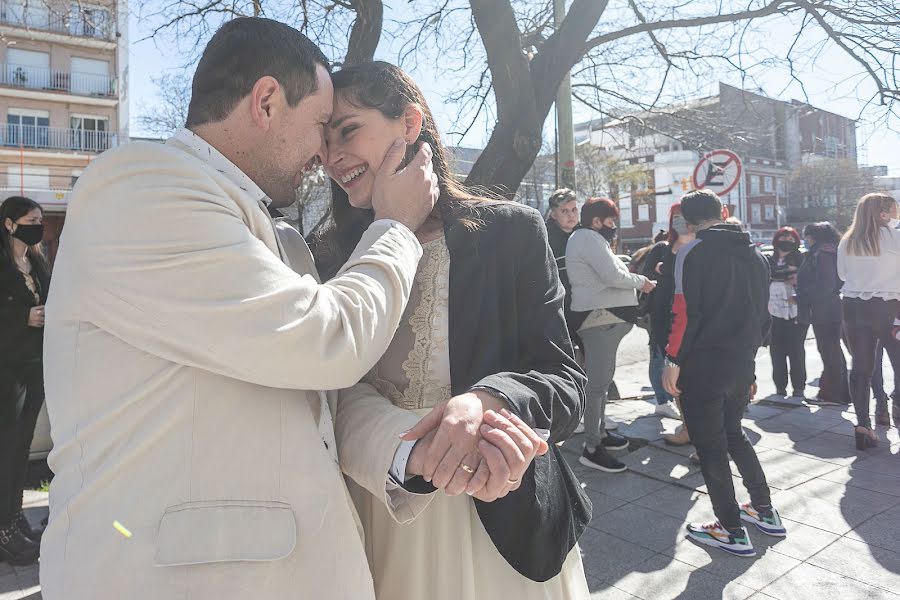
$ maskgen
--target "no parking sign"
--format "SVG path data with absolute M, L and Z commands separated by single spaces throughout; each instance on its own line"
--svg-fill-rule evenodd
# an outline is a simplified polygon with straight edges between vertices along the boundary
M 706 189 L 712 191 L 721 196 L 728 193 L 739 183 L 742 171 L 742 163 L 737 154 L 729 150 L 719 149 L 707 153 L 700 160 L 693 171 L 692 182 L 695 189 Z

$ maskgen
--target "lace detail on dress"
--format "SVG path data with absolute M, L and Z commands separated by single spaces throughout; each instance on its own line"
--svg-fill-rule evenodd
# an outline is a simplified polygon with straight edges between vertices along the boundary
M 402 370 L 408 382 L 405 390 L 401 390 L 397 382 L 392 382 L 382 374 L 382 360 L 374 367 L 368 378 L 370 383 L 396 406 L 411 410 L 426 409 L 434 406 L 450 397 L 451 389 L 449 381 L 449 342 L 447 333 L 448 313 L 450 255 L 444 239 L 440 238 L 424 245 L 425 252 L 415 282 L 421 297 L 419 303 L 401 326 L 407 326 L 412 332 L 412 346 L 402 364 Z

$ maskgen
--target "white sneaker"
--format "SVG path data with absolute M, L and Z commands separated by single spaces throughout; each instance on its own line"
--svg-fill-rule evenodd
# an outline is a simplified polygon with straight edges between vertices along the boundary
M 657 405 L 655 409 L 655 414 L 659 416 L 679 420 L 682 418 L 675 406 L 670 402 L 668 402 L 663 404 Z
M 611 418 L 606 416 L 604 425 L 606 430 L 615 430 L 619 428 L 619 423 Z

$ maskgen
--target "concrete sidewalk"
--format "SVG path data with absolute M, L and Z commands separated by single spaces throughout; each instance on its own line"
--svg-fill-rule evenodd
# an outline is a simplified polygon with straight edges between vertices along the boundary
M 790 527 L 787 539 L 770 538 L 752 528 L 750 534 L 758 554 L 752 559 L 734 557 L 718 550 L 697 546 L 683 538 L 685 522 L 712 520 L 712 512 L 698 467 L 687 459 L 690 448 L 669 448 L 660 441 L 663 430 L 673 430 L 678 422 L 653 416 L 654 403 L 644 400 L 627 400 L 611 404 L 607 413 L 622 423 L 621 432 L 633 440 L 623 459 L 631 470 L 614 476 L 587 469 L 577 462 L 583 436 L 576 436 L 563 447 L 594 503 L 594 519 L 580 542 L 594 600 L 709 600 L 728 599 L 825 600 L 900 599 L 900 434 L 896 428 L 877 428 L 881 443 L 878 449 L 857 453 L 852 435 L 853 415 L 834 408 L 810 408 L 799 402 L 769 396 L 774 392 L 768 355 L 762 350 L 756 363 L 760 400 L 751 407 L 744 422 L 773 488 L 773 501 Z M 623 396 L 646 393 L 647 362 L 640 359 L 642 332 L 633 332 L 627 340 L 616 379 Z M 0 563 L 0 600 L 40 600 L 37 567 L 15 568 Z M 29 491 L 27 514 L 35 523 L 46 515 L 46 494 Z M 810 378 L 822 371 L 812 342 L 807 343 Z M 734 480 L 741 500 L 747 499 L 739 479 Z M 892 381 L 890 371 L 885 368 L 885 380 Z

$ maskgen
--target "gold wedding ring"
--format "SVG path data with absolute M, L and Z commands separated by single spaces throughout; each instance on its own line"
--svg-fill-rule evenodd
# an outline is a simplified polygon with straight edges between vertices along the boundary
M 519 479 L 508 479 L 507 483 L 511 485 L 514 485 L 518 483 L 519 481 Z
M 470 474 L 471 474 L 475 473 L 475 469 L 465 464 L 460 464 L 459 468 Z

